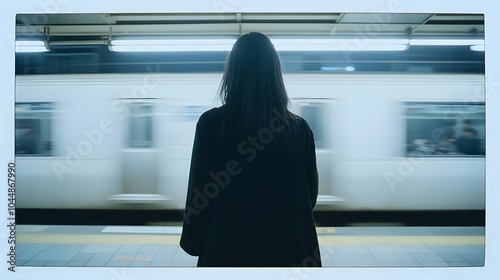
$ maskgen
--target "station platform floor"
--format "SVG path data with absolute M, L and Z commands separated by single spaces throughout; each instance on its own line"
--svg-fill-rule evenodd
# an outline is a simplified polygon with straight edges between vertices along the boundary
M 196 267 L 197 258 L 186 254 L 179 246 L 181 226 L 71 226 L 49 225 L 18 225 L 16 237 L 16 266 L 21 267 L 182 267 Z M 485 253 L 485 227 L 419 227 L 366 226 L 362 227 L 317 227 L 323 267 L 480 267 L 484 265 Z

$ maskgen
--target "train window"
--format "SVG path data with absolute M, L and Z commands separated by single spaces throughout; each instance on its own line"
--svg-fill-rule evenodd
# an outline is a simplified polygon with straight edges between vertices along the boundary
M 130 113 L 128 127 L 128 147 L 133 148 L 149 148 L 153 146 L 153 105 L 146 103 L 129 103 Z
M 407 156 L 485 156 L 485 108 L 484 103 L 405 103 L 407 133 L 406 152 Z
M 299 103 L 300 107 L 300 114 L 308 123 L 314 133 L 315 143 L 316 148 L 326 148 L 326 143 L 323 126 L 324 117 L 325 111 L 324 104 L 318 103 L 302 102 L 304 103 Z
M 50 156 L 52 153 L 52 146 L 51 130 L 54 107 L 54 103 L 40 102 L 35 103 L 16 103 L 15 111 L 15 150 L 16 156 Z

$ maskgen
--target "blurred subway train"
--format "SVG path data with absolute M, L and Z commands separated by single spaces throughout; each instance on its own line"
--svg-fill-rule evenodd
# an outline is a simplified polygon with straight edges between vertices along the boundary
M 96 74 L 20 75 L 16 76 L 15 132 L 17 176 L 17 209 L 22 210 L 138 210 L 182 210 L 185 202 L 191 153 L 197 119 L 205 111 L 220 104 L 215 98 L 222 75 L 218 73 L 170 74 L 158 72 L 151 68 L 146 74 Z M 315 137 L 320 186 L 316 212 L 344 211 L 365 213 L 380 211 L 485 211 L 485 97 L 484 74 L 398 74 L 390 73 L 368 74 L 290 73 L 284 75 L 292 111 L 304 117 L 312 127 Z M 276 197 L 276 204 L 284 198 Z

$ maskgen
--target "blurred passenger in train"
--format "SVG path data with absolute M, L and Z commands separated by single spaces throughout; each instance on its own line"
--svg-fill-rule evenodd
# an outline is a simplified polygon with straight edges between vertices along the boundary
M 26 126 L 22 128 L 21 127 L 21 132 L 19 136 L 16 140 L 16 154 L 36 154 L 38 150 L 37 146 L 38 144 L 38 138 L 35 134 L 30 126 Z
M 424 139 L 415 139 L 412 143 L 410 147 L 410 150 L 409 155 L 412 156 L 419 156 L 432 154 L 433 150 L 430 146 L 428 140 Z
M 435 154 L 440 155 L 454 155 L 458 154 L 458 153 L 456 145 L 456 140 L 452 138 L 445 137 L 437 146 L 436 149 Z
M 435 139 L 436 143 L 436 145 L 434 153 L 436 155 L 454 155 L 458 154 L 458 151 L 456 145 L 456 140 L 453 136 L 454 132 L 452 131 L 448 131 L 440 136 L 439 139 Z
M 267 266 L 322 266 L 313 213 L 318 193 L 318 176 L 313 135 L 308 123 L 288 110 L 289 101 L 282 78 L 280 59 L 271 41 L 262 33 L 250 33 L 240 37 L 234 45 L 227 59 L 219 93 L 223 106 L 204 112 L 197 123 L 192 156 L 182 234 L 180 244 L 189 255 L 198 256 L 198 266 L 262 267 Z
M 466 120 L 463 120 L 462 125 L 462 129 L 469 129 L 467 128 L 473 129 L 475 130 L 472 124 L 472 120 L 468 119 L 464 119 Z
M 457 140 L 457 148 L 459 152 L 468 155 L 480 155 L 484 154 L 484 153 L 481 148 L 481 144 L 479 139 L 477 137 L 477 130 L 471 127 L 467 127 L 462 130 L 462 134 L 461 135 Z

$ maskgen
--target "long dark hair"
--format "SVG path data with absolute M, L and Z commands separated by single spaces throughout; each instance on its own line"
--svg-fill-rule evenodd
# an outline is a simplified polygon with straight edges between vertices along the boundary
M 297 129 L 298 118 L 288 110 L 289 100 L 282 77 L 280 58 L 270 39 L 261 33 L 252 32 L 242 36 L 237 40 L 227 58 L 224 72 L 220 87 L 219 97 L 222 103 L 231 112 L 231 116 L 236 122 L 240 134 L 255 134 L 264 129 L 269 128 L 273 119 L 280 115 L 279 120 L 284 129 L 275 135 L 276 143 L 288 146 L 290 137 Z

